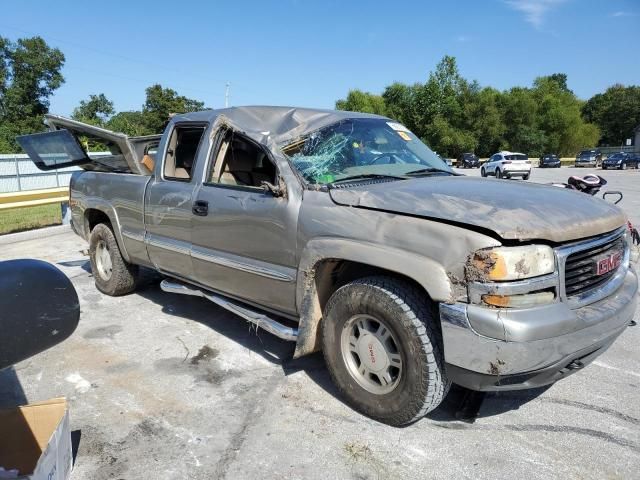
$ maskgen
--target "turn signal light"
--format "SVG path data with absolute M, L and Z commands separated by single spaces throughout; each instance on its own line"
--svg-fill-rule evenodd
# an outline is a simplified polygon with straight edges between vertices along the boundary
M 552 303 L 555 298 L 554 292 L 549 291 L 527 294 L 505 296 L 507 295 L 482 295 L 483 302 L 494 307 L 505 308 L 529 308 L 546 304 Z

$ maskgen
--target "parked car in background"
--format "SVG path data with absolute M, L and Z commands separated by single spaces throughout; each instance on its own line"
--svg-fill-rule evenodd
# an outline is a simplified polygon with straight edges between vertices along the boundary
M 576 156 L 575 167 L 597 167 L 601 166 L 602 162 L 602 154 L 599 150 L 595 149 L 587 149 L 579 152 Z
M 480 160 L 478 156 L 472 153 L 464 153 L 459 155 L 457 159 L 457 168 L 480 168 Z
M 561 164 L 561 160 L 557 155 L 553 154 L 547 154 L 539 158 L 539 168 L 560 168 Z
M 481 176 L 485 177 L 489 175 L 493 175 L 497 178 L 505 178 L 520 177 L 524 180 L 529 180 L 531 171 L 531 163 L 526 154 L 506 151 L 501 151 L 491 156 L 487 162 L 481 168 Z
M 610 155 L 602 162 L 602 168 L 606 170 L 607 169 L 616 169 L 625 170 L 628 168 L 632 168 L 639 169 L 640 155 L 638 154 L 631 154 L 622 152 L 618 152 Z

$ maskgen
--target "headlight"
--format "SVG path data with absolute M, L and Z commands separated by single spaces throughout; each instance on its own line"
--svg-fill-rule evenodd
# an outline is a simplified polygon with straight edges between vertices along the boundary
M 467 267 L 467 276 L 469 281 L 506 281 L 524 279 L 549 274 L 555 272 L 555 258 L 553 250 L 549 246 L 541 245 L 528 245 L 530 246 L 500 247 L 476 252 Z

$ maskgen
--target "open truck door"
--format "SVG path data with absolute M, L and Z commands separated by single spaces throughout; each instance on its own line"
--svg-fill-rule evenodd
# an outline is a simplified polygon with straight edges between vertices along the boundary
M 128 173 L 147 175 L 151 173 L 153 161 L 149 161 L 161 138 L 161 134 L 138 137 L 130 137 L 124 134 L 56 115 L 45 115 L 45 122 L 50 128 L 49 132 L 18 136 L 16 140 L 39 169 L 45 171 L 73 166 L 77 166 L 87 170 Z M 111 155 L 92 158 L 87 151 L 90 143 L 102 145 Z

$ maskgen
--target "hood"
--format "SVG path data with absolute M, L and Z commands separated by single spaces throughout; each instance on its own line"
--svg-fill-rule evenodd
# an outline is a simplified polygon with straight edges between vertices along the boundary
M 625 224 L 626 220 L 622 211 L 614 205 L 582 193 L 557 187 L 522 182 L 454 176 L 447 177 L 433 176 L 428 177 L 366 185 L 360 188 L 330 189 L 330 195 L 334 202 L 340 205 L 372 209 L 465 224 L 493 231 L 501 238 L 507 240 L 545 240 L 553 242 L 566 242 L 609 232 Z

